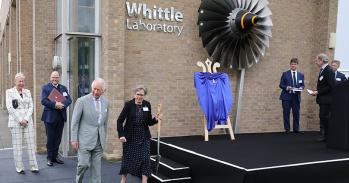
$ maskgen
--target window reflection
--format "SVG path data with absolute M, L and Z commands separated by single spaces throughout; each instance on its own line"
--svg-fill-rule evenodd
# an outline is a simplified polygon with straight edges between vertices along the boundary
M 95 17 L 96 13 L 95 12 L 95 0 L 70 0 L 70 12 L 69 10 L 70 16 L 69 20 L 70 24 L 70 31 L 75 32 L 80 32 L 95 33 Z
M 74 38 L 70 40 L 70 71 L 71 83 L 73 86 L 70 91 L 74 98 L 78 98 L 85 95 L 89 94 L 91 89 L 90 87 L 93 80 L 95 76 L 95 39 L 93 38 Z
M 62 4 L 61 0 L 56 0 L 56 20 L 57 18 L 56 24 L 57 30 L 56 30 L 57 32 L 55 33 L 59 34 L 62 33 L 62 18 L 61 20 L 62 14 Z

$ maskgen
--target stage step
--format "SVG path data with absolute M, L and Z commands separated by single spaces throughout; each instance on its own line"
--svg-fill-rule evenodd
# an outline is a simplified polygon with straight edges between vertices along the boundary
M 182 165 L 169 159 L 165 157 L 161 157 L 160 160 L 158 167 L 158 173 L 156 174 L 157 163 L 156 160 L 156 155 L 152 156 L 151 157 L 151 164 L 153 172 L 151 177 L 150 182 L 159 183 L 163 182 L 172 183 L 188 183 L 191 181 L 190 172 L 190 168 Z

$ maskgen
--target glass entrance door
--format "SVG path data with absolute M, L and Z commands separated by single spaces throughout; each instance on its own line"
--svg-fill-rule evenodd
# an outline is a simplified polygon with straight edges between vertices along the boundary
M 70 84 L 70 92 L 72 96 L 75 100 L 80 97 L 90 93 L 90 86 L 95 77 L 95 38 L 74 37 L 69 40 L 69 54 L 70 52 L 69 60 L 69 70 L 70 80 L 69 78 Z
M 79 37 L 72 37 L 68 40 L 69 44 L 69 60 L 68 69 L 69 91 L 73 101 L 71 106 L 73 106 L 69 108 L 69 115 L 71 119 L 73 110 L 76 100 L 80 97 L 89 94 L 91 90 L 91 84 L 95 77 L 95 38 Z M 69 149 L 68 155 L 75 155 L 76 152 L 72 151 L 71 146 Z M 69 132 L 71 131 L 69 123 Z M 70 141 L 70 134 L 69 136 L 69 143 Z

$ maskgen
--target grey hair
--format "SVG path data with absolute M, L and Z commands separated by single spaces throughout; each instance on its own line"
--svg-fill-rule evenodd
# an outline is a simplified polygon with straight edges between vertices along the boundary
M 139 92 L 137 91 L 143 90 L 144 91 L 144 95 L 147 95 L 147 88 L 143 85 L 137 85 L 134 89 L 134 93 Z
M 325 63 L 328 63 L 329 61 L 329 59 L 327 55 L 323 53 L 321 53 L 316 57 L 319 57 L 317 58 Z
M 18 80 L 16 79 L 21 78 L 25 79 L 25 75 L 22 73 L 20 72 L 15 75 L 15 80 Z
M 92 88 L 94 87 L 92 86 L 96 83 L 98 83 L 102 85 L 102 90 L 105 91 L 106 90 L 105 81 L 105 80 L 101 78 L 97 78 L 92 82 L 91 87 Z

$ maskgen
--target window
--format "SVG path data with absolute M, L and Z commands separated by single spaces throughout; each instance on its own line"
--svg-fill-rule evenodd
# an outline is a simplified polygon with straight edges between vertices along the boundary
M 71 92 L 71 94 L 76 95 L 72 98 L 77 98 L 85 95 L 90 93 L 91 85 L 95 77 L 95 39 L 93 38 L 79 37 L 75 37 L 69 40 L 69 68 L 72 87 L 71 90 L 76 90 Z
M 56 0 L 57 15 L 57 35 L 55 39 L 55 43 L 56 47 L 55 51 L 55 55 L 60 57 L 62 66 L 61 68 L 62 76 L 61 82 L 67 86 L 73 101 L 73 105 L 78 98 L 91 92 L 90 86 L 93 80 L 99 76 L 100 53 L 101 43 L 101 36 L 99 33 L 99 24 L 100 0 Z M 62 139 L 62 144 L 61 148 L 63 155 L 76 155 L 75 151 L 71 149 L 70 143 L 70 120 L 73 111 L 73 107 L 69 107 L 68 119 L 67 122 Z
M 69 7 L 69 31 L 72 32 L 77 32 L 94 33 L 98 33 L 96 30 L 96 19 L 98 18 L 96 8 L 95 4 L 96 6 L 95 0 L 70 0 Z
M 62 33 L 62 0 L 56 0 L 56 25 L 57 31 L 56 29 L 57 33 L 56 31 L 57 35 L 58 35 Z

